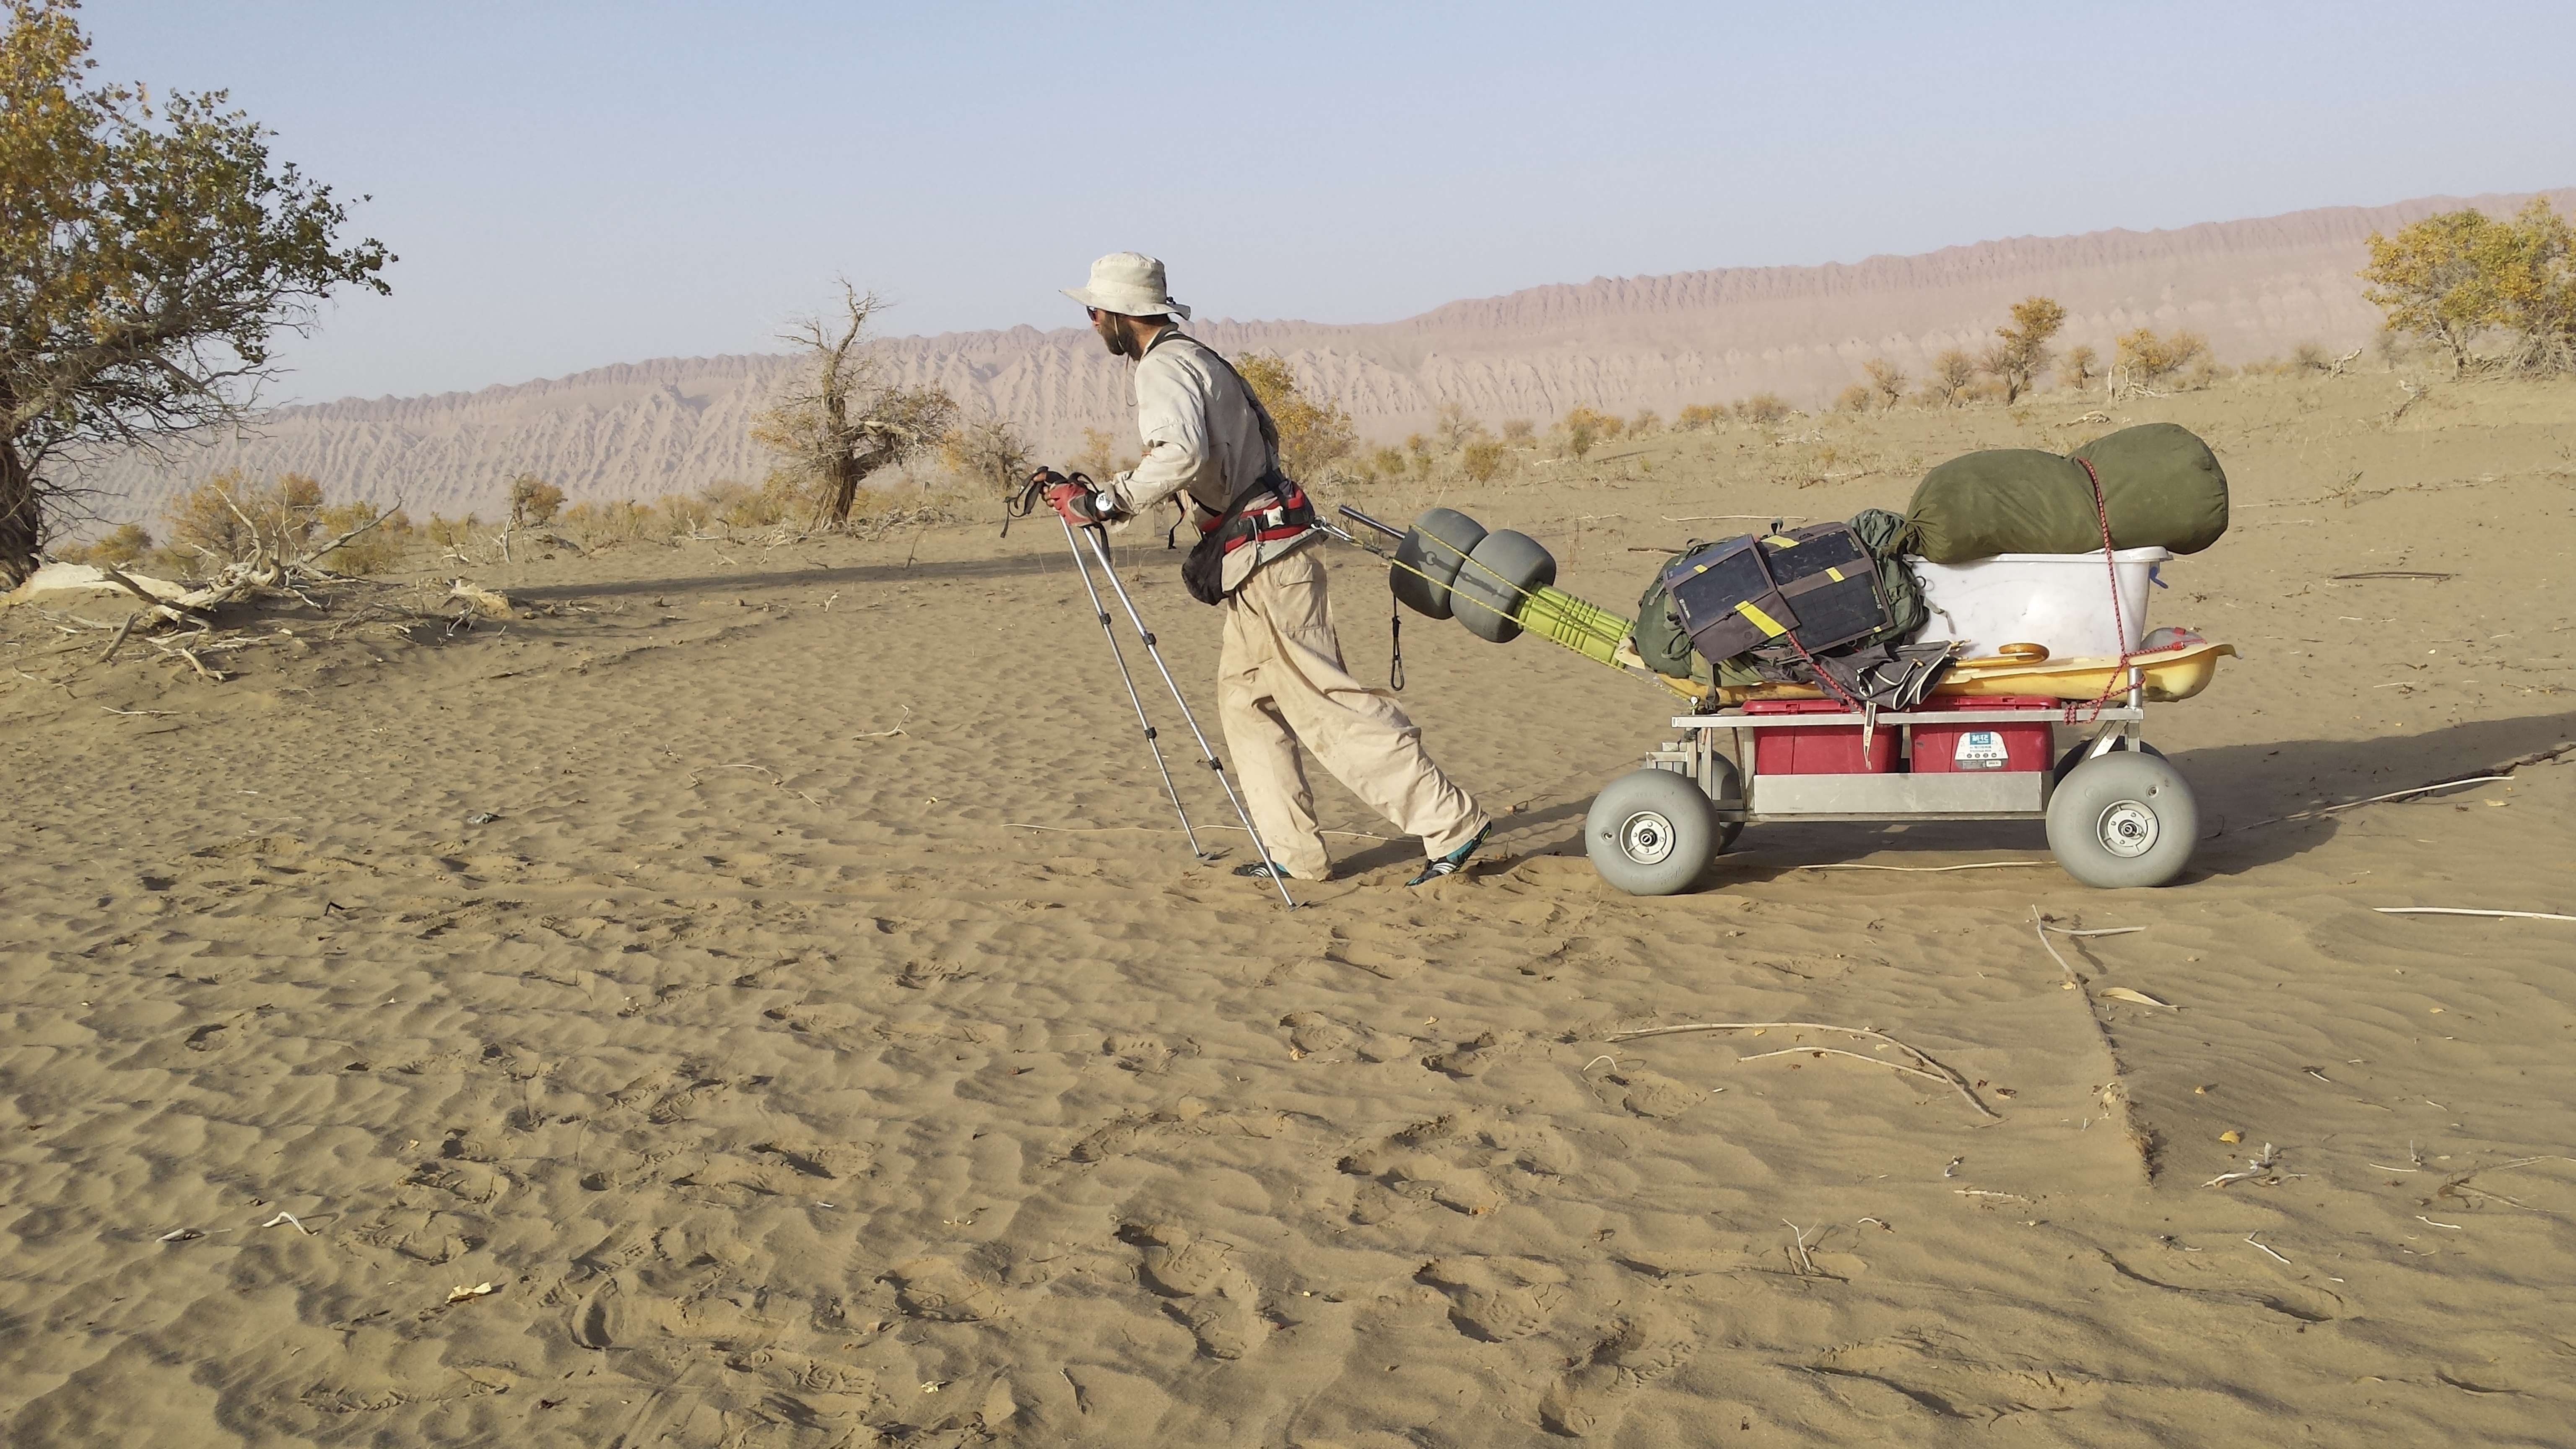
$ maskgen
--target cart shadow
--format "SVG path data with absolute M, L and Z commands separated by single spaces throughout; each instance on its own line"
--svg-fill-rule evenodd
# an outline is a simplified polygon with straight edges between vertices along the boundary
M 2469 721 L 2422 733 L 2352 740 L 2295 740 L 2183 751 L 2171 756 L 2200 803 L 2201 843 L 2181 881 L 2233 876 L 2300 855 L 2334 838 L 2344 814 L 2287 817 L 2439 780 L 2490 772 L 2512 760 L 2576 740 L 2576 710 L 2549 715 Z M 1897 825 L 1857 823 L 1773 823 L 1754 827 L 1714 865 L 1697 890 L 1769 881 L 1817 864 L 1846 862 L 1868 854 L 1953 854 L 1983 852 L 2047 859 L 2045 828 L 2037 821 L 1927 821 Z M 1585 853 L 1580 828 L 1560 836 L 1520 834 L 1530 828 L 1582 817 L 1590 803 L 1587 797 L 1505 820 L 1518 855 Z M 1354 866 L 1408 859 L 1402 847 L 1381 847 L 1352 860 Z
M 2299 740 L 2188 751 L 2173 757 L 2201 803 L 2202 842 L 2187 877 L 2233 875 L 2297 855 L 2330 839 L 2342 814 L 2284 818 L 2446 779 L 2496 772 L 2510 761 L 2576 740 L 2576 711 L 2507 719 L 2474 720 L 2416 734 L 2353 740 Z

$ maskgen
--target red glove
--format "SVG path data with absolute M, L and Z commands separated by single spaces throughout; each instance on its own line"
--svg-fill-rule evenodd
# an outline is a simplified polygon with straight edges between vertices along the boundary
M 1106 520 L 1108 512 L 1088 485 L 1088 480 L 1077 474 L 1074 479 L 1057 481 L 1046 489 L 1045 501 L 1071 524 L 1080 527 L 1096 525 Z

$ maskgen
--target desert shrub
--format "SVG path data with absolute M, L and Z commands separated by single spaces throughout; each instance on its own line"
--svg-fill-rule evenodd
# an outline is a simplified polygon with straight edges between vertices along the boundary
M 1477 440 L 1487 437 L 1487 430 L 1481 421 L 1467 414 L 1462 404 L 1454 403 L 1441 404 L 1437 412 L 1432 434 L 1443 451 L 1457 452 Z
M 1478 438 L 1468 442 L 1461 451 L 1461 470 L 1470 480 L 1481 483 L 1490 481 L 1498 472 L 1505 457 L 1505 449 L 1503 443 L 1487 438 Z
M 1381 445 L 1370 452 L 1366 465 L 1367 471 L 1374 476 L 1381 476 L 1391 479 L 1401 479 L 1407 471 L 1406 455 L 1397 448 Z
M 940 441 L 938 452 L 941 463 L 951 474 L 976 490 L 1007 497 L 1015 493 L 1032 469 L 1035 455 L 1007 419 L 987 417 L 959 425 Z
M 291 558 L 309 544 L 323 501 L 320 484 L 309 476 L 288 472 L 266 486 L 254 484 L 236 468 L 216 475 L 178 498 L 165 513 L 166 535 L 173 553 L 190 561 L 190 568 L 215 568 L 253 558 L 263 547 Z
M 1595 416 L 1587 409 L 1578 408 L 1569 413 L 1566 420 L 1561 424 L 1562 446 L 1565 455 L 1577 460 L 1583 459 L 1602 439 Z
M 380 573 L 392 567 L 410 547 L 413 529 L 407 514 L 398 509 L 385 516 L 373 502 L 355 501 L 323 506 L 316 514 L 316 541 L 323 542 L 355 531 L 382 516 L 382 522 L 319 556 L 318 563 L 340 574 L 365 575 Z
M 1578 428 L 1585 430 L 1594 441 L 1616 438 L 1624 428 L 1624 421 L 1586 405 L 1578 405 L 1567 412 L 1558 424 L 1559 429 L 1570 434 Z
M 2098 353 L 2088 345 L 2078 345 L 2069 349 L 2060 360 L 2055 374 L 2061 386 L 2080 391 L 2100 375 Z
M 2049 357 L 2049 344 L 2062 327 L 2066 316 L 2064 307 L 2049 297 L 2033 295 L 2011 306 L 2012 325 L 1995 329 L 1996 341 L 1987 349 L 1981 365 L 2002 384 L 2003 400 L 2009 404 L 2030 388 L 2032 379 L 2045 367 Z
M 1683 430 L 1702 430 L 1712 426 L 1725 415 L 1723 408 L 1702 404 L 1691 404 L 1680 409 L 1676 418 L 1676 426 Z
M 471 545 L 484 530 L 484 526 L 477 516 L 470 513 L 456 518 L 433 514 L 424 529 L 431 542 L 443 548 L 459 548 Z
M 1859 413 L 1869 411 L 1875 400 L 1875 392 L 1866 383 L 1853 383 L 1841 391 L 1835 399 L 1834 406 L 1837 411 Z
M 1652 409 L 1641 409 L 1627 423 L 1627 431 L 1632 436 L 1639 436 L 1659 431 L 1663 425 L 1660 415 Z
M 105 565 L 122 569 L 131 566 L 154 548 L 153 536 L 141 524 L 129 522 L 118 526 L 92 543 L 69 545 L 51 551 L 52 556 L 67 562 Z
M 2472 208 L 2430 217 L 2402 229 L 2394 238 L 2374 233 L 2367 239 L 2370 261 L 2361 273 L 2367 298 L 2384 310 L 2387 336 L 2417 339 L 2448 352 L 2457 374 L 2488 364 L 2526 372 L 2553 373 L 2576 368 L 2576 223 L 2558 213 L 2546 197 L 2536 197 L 2511 220 L 2497 221 Z M 2501 354 L 2480 356 L 2475 345 L 2493 335 L 2505 342 Z
M 2161 336 L 2149 328 L 2142 327 L 2117 338 L 2115 365 L 2133 385 L 2151 387 L 2171 380 L 2195 366 L 2209 361 L 2206 341 L 2196 333 L 2179 329 L 2168 336 Z
M 573 534 L 585 548 L 597 548 L 647 537 L 654 514 L 652 506 L 629 498 L 574 504 L 559 516 L 558 523 Z M 804 492 L 803 479 L 778 472 L 770 480 L 794 492 Z M 431 535 L 434 542 L 447 543 L 438 536 L 437 525 L 444 521 L 433 519 Z
M 1736 416 L 1746 421 L 1762 425 L 1776 424 L 1787 420 L 1794 411 L 1783 398 L 1772 392 L 1766 391 L 1747 397 L 1735 405 Z
M 522 473 L 511 479 L 508 494 L 510 520 L 513 527 L 543 526 L 555 519 L 565 503 L 565 495 L 561 489 L 532 474 Z
M 2535 198 L 2514 220 L 2503 227 L 2480 259 L 2492 296 L 2492 320 L 2510 341 L 2503 365 L 2518 371 L 2554 373 L 2576 369 L 2576 224 L 2556 213 L 2545 198 Z
M 1404 440 L 1403 447 L 1406 454 L 1417 457 L 1427 454 L 1431 447 L 1431 441 L 1425 434 L 1417 432 L 1408 435 Z
M 2429 217 L 2405 227 L 2393 239 L 2374 232 L 2367 239 L 2370 262 L 2359 274 L 2366 283 L 2365 297 L 2383 309 L 2388 329 L 2415 335 L 2448 351 L 2456 372 L 2465 372 L 2474 360 L 2470 346 L 2496 320 L 2495 288 L 2483 258 L 2495 252 L 2494 222 L 2474 208 Z
M 1980 371 L 1980 364 L 1963 349 L 1954 347 L 1945 350 L 1933 359 L 1931 370 L 1923 383 L 1921 397 L 1928 407 L 1956 407 L 1969 400 L 1969 389 Z
M 2311 341 L 2298 344 L 2293 350 L 2286 365 L 2281 370 L 2299 372 L 2330 372 L 2334 361 L 2321 344 Z
M 1083 448 L 1071 461 L 1072 470 L 1102 481 L 1133 468 L 1138 460 L 1134 456 L 1118 454 L 1116 439 L 1102 430 L 1086 427 L 1083 431 Z
M 1503 423 L 1501 435 L 1506 442 L 1520 442 L 1531 440 L 1536 429 L 1532 420 L 1523 418 L 1508 419 Z
M 1278 433 L 1281 467 L 1292 477 L 1307 477 L 1334 461 L 1351 454 L 1357 442 L 1349 414 L 1331 402 L 1311 397 L 1302 389 L 1291 366 L 1275 353 L 1253 353 L 1236 360 L 1235 367 L 1270 415 Z
M 1863 366 L 1865 382 L 1881 409 L 1895 407 L 1903 398 L 1909 381 L 1904 371 L 1883 357 L 1870 359 Z

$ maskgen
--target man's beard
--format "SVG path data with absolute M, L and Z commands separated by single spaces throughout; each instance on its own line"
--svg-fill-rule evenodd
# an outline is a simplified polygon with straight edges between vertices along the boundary
M 1114 357 L 1125 358 L 1133 355 L 1134 347 L 1129 331 L 1123 319 L 1113 319 L 1104 315 L 1104 325 L 1097 329 L 1109 353 Z

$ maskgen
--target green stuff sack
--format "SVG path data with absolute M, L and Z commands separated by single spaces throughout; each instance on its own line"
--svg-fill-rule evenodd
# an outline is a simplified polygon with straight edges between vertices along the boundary
M 1706 546 L 1695 539 L 1652 574 L 1649 585 L 1640 597 L 1638 616 L 1630 639 L 1643 662 L 1657 673 L 1676 679 L 1707 678 L 1705 662 L 1701 660 L 1675 615 L 1663 579 L 1664 569 Z
M 2104 544 L 2091 481 L 2079 459 L 2091 462 L 2100 481 L 2114 545 L 2120 548 L 2161 546 L 2181 555 L 2205 549 L 2224 533 L 2229 515 L 2225 474 L 2204 441 L 2176 424 L 2158 423 L 2128 428 L 2088 443 L 2069 458 L 2035 450 L 1988 450 L 1955 458 L 1929 471 L 1914 494 L 1898 544 L 1901 551 L 1946 565 L 2009 553 L 2075 553 L 2099 550 Z
M 2079 447 L 2071 457 L 2090 461 L 2101 479 L 2116 545 L 2120 547 L 2162 546 L 2178 555 L 2196 553 L 2214 544 L 2227 530 L 2229 519 L 2228 487 L 2223 469 L 2204 441 L 2186 429 L 2172 423 L 2151 423 L 2123 429 Z M 2098 523 L 2088 547 L 2099 548 Z
M 2037 450 L 1983 450 L 1949 460 L 1928 471 L 1911 498 L 1900 543 L 1901 551 L 1941 564 L 1959 563 L 2006 553 L 2069 553 L 2100 549 L 2101 539 L 2090 482 L 2082 467 L 2064 456 Z

